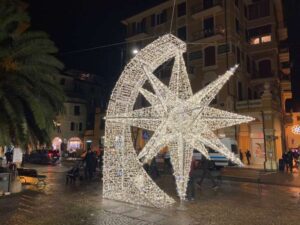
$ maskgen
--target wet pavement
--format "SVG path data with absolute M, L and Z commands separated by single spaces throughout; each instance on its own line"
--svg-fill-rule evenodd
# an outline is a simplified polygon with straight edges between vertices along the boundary
M 202 189 L 197 190 L 196 200 L 192 202 L 188 202 L 183 205 L 184 210 L 178 208 L 178 204 L 168 209 L 156 209 L 136 206 L 106 199 L 102 199 L 101 188 L 101 182 L 98 180 L 90 181 L 79 181 L 75 184 L 69 185 L 65 185 L 65 173 L 69 167 L 59 166 L 32 166 L 38 169 L 39 173 L 47 175 L 47 186 L 43 189 L 38 189 L 33 186 L 25 186 L 25 190 L 21 193 L 4 197 L 0 197 L 0 225 L 100 225 L 142 225 L 146 224 L 165 225 L 195 225 L 199 224 L 208 225 L 296 225 L 300 225 L 300 188 L 296 187 L 279 186 L 271 185 L 262 185 L 262 190 L 261 194 L 256 183 L 243 183 L 224 181 L 217 191 L 212 190 L 210 182 L 206 181 Z M 159 185 L 172 195 L 176 194 L 172 177 L 168 176 L 163 176 L 158 181 Z

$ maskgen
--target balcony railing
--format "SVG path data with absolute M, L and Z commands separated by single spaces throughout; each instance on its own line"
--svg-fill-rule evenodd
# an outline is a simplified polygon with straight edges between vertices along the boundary
M 191 41 L 196 41 L 202 39 L 211 37 L 217 35 L 224 35 L 225 31 L 224 27 L 220 26 L 216 26 L 216 27 L 210 29 L 206 29 L 201 31 L 194 32 L 191 36 Z
M 223 6 L 223 0 L 213 0 L 211 1 L 203 1 L 203 3 L 201 4 L 197 4 L 191 7 L 191 11 L 192 15 L 203 11 L 214 7 L 217 6 Z

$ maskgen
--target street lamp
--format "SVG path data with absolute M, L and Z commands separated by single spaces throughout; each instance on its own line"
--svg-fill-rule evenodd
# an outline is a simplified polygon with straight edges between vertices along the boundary
M 135 55 L 140 51 L 136 48 L 134 48 L 132 51 L 133 54 Z

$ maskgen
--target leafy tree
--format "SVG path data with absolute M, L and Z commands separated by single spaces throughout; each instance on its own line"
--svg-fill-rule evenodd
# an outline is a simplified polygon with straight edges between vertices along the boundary
M 3 145 L 12 143 L 22 145 L 42 143 L 48 143 L 55 116 L 63 111 L 64 94 L 58 83 L 55 79 L 64 65 L 52 55 L 58 51 L 54 44 L 45 32 L 35 31 L 28 31 L 29 18 L 25 11 L 19 8 L 19 2 L 11 0 L 0 0 L 0 145 Z

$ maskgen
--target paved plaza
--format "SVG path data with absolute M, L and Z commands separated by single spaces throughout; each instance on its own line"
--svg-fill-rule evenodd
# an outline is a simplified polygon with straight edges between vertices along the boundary
M 65 185 L 65 172 L 69 168 L 62 166 L 37 166 L 39 172 L 47 175 L 47 185 L 44 189 L 39 190 L 31 186 L 26 186 L 26 190 L 22 193 L 0 198 L 0 225 L 100 225 L 117 225 L 121 224 L 132 225 L 140 224 L 175 225 L 194 225 L 198 224 L 209 225 L 284 225 L 300 225 L 300 188 L 274 185 L 262 185 L 262 192 L 260 193 L 256 183 L 243 183 L 224 181 L 217 191 L 212 190 L 207 180 L 201 190 L 197 190 L 196 200 L 192 202 L 187 202 L 182 206 L 176 205 L 168 209 L 157 209 L 137 206 L 109 200 L 102 198 L 100 181 L 79 181 L 75 184 L 70 185 Z M 171 176 L 163 176 L 158 181 L 159 185 L 171 195 L 175 196 L 175 185 Z

